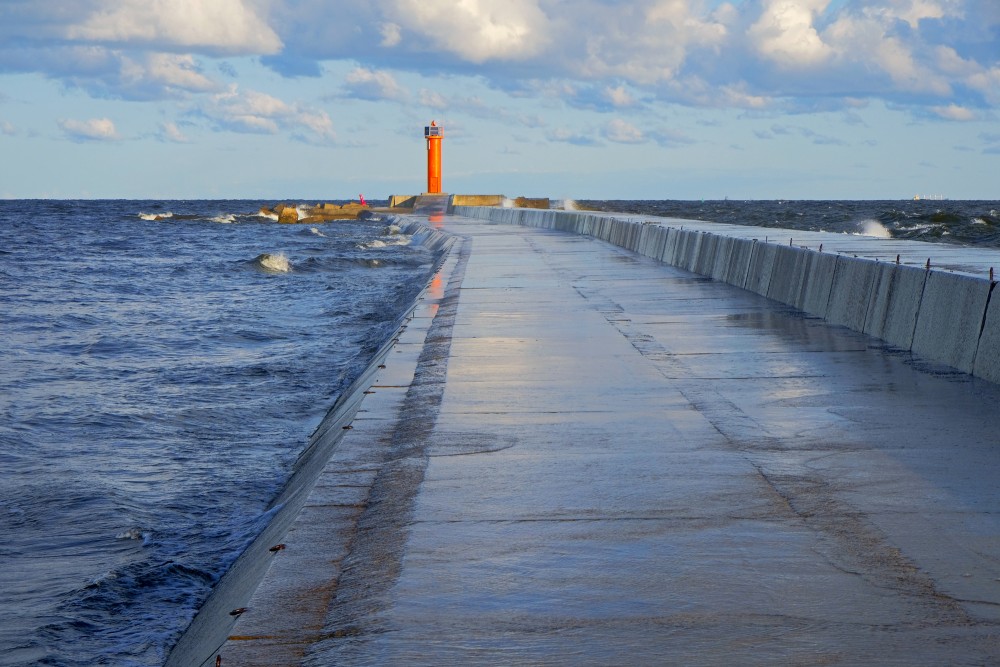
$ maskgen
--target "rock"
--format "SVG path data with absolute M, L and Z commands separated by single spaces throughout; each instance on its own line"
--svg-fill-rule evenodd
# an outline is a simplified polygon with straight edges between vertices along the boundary
M 517 208 L 525 208 L 546 209 L 550 209 L 550 200 L 547 198 L 529 198 L 521 196 L 514 201 L 514 206 Z
M 299 222 L 299 216 L 298 211 L 295 207 L 289 206 L 284 206 L 279 212 L 278 222 L 284 224 L 293 224 Z

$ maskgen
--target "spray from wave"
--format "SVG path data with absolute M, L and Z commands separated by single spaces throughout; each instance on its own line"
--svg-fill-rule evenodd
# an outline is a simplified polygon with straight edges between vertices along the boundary
M 172 212 L 156 213 L 148 213 L 140 212 L 138 215 L 139 218 L 146 221 L 157 221 L 172 218 L 173 214 Z
M 255 258 L 254 262 L 260 269 L 270 273 L 287 273 L 291 271 L 291 264 L 287 257 L 281 253 L 262 253 Z
M 860 234 L 862 235 L 885 239 L 892 238 L 890 231 L 886 227 L 876 220 L 870 219 L 864 220 L 860 223 Z

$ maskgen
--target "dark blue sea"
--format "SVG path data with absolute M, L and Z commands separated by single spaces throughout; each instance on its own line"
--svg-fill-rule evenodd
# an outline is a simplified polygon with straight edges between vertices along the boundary
M 0 201 L 0 563 L 0 665 L 158 665 L 216 582 L 268 519 L 267 509 L 326 410 L 389 335 L 428 278 L 434 258 L 423 248 L 409 246 L 387 219 L 283 226 L 257 214 L 262 201 Z
M 392 218 L 307 225 L 281 225 L 257 214 L 262 201 L 19 201 L 0 201 L 0 586 L 0 665 L 159 665 L 216 582 L 268 520 L 268 508 L 321 417 L 397 325 L 429 277 L 435 257 L 398 234 Z M 578 207 L 726 222 L 1000 247 L 1000 202 L 580 201 Z

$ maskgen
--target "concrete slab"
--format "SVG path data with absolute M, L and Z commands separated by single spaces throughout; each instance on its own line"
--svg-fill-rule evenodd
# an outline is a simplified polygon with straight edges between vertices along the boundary
M 399 346 L 411 360 L 408 385 L 365 396 L 356 425 L 325 469 L 333 481 L 317 486 L 286 553 L 273 560 L 264 589 L 271 599 L 284 595 L 281 580 L 299 582 L 310 609 L 325 607 L 321 627 L 275 617 L 269 627 L 267 607 L 254 602 L 221 652 L 224 664 L 266 664 L 242 637 L 257 637 L 256 651 L 288 651 L 267 664 L 558 665 L 990 664 L 1000 661 L 1000 506 L 999 387 L 964 374 L 944 372 L 880 343 L 738 288 L 695 275 L 587 237 L 446 215 L 443 228 L 464 238 L 431 319 L 423 317 L 423 346 L 409 330 Z M 324 533 L 314 512 L 333 507 L 327 563 L 306 548 Z M 757 263 L 774 263 L 776 246 L 750 242 Z M 698 236 L 668 231 L 662 247 L 690 245 Z M 296 535 L 304 572 L 287 569 Z M 292 593 L 273 613 L 297 608 Z M 884 299 L 875 311 L 900 306 Z

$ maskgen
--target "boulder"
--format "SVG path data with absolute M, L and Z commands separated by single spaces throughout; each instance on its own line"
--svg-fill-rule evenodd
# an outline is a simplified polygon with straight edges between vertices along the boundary
M 290 206 L 283 206 L 278 213 L 279 217 L 277 222 L 284 224 L 293 224 L 299 222 L 299 214 L 297 208 Z

